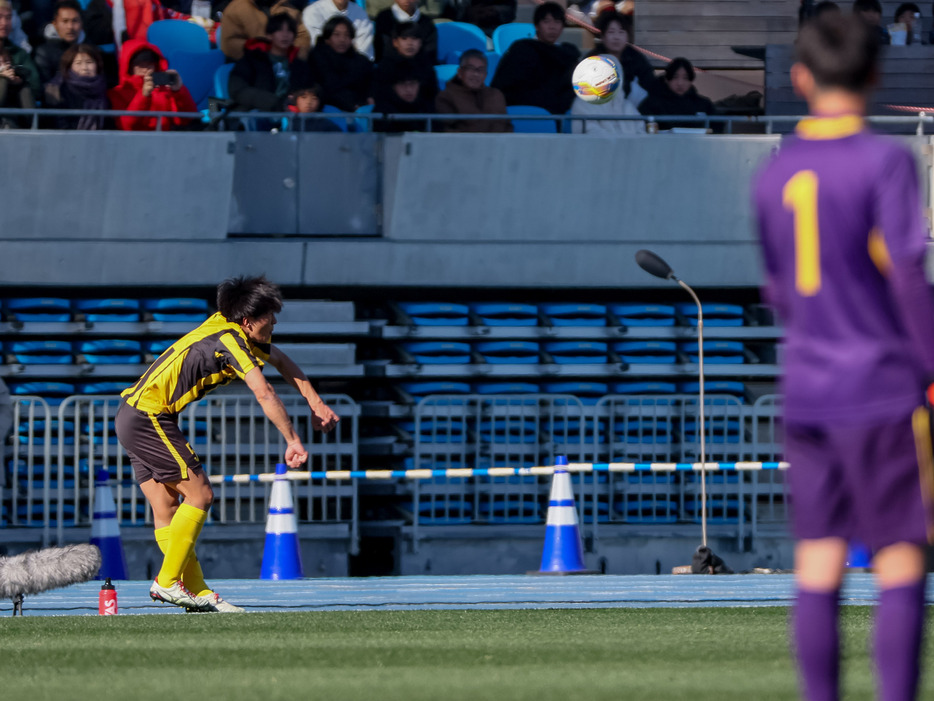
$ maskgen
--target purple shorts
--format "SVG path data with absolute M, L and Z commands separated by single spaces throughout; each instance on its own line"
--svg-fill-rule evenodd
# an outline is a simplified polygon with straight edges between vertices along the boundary
M 931 474 L 931 460 L 919 460 L 911 416 L 890 422 L 857 427 L 842 427 L 789 424 L 785 426 L 785 455 L 790 464 L 789 475 L 792 529 L 795 539 L 841 538 L 862 543 L 872 551 L 900 542 L 928 544 L 928 528 L 931 521 L 930 496 Z M 919 443 L 930 451 L 929 433 Z

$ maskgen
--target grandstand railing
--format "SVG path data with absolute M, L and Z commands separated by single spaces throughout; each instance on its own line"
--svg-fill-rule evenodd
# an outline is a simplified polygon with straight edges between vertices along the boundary
M 54 527 L 58 543 L 64 543 L 65 527 L 90 525 L 96 471 L 106 469 L 114 486 L 117 514 L 124 526 L 151 525 L 153 517 L 134 479 L 130 463 L 116 437 L 112 424 L 121 400 L 117 396 L 68 396 L 54 409 L 42 398 L 25 396 L 14 397 L 14 438 L 11 462 L 9 495 L 0 490 L 7 526 L 43 527 L 45 543 Z M 219 394 L 189 405 L 179 417 L 179 424 L 210 475 L 255 474 L 274 470 L 285 450 L 285 442 L 251 395 Z M 358 434 L 359 406 L 346 395 L 323 395 L 323 399 L 342 417 L 337 429 L 326 435 L 312 430 L 310 408 L 302 398 L 287 394 L 281 398 L 308 452 L 310 470 L 355 470 L 358 466 Z M 298 519 L 304 523 L 350 523 L 352 549 L 355 553 L 359 540 L 358 480 L 335 484 L 319 479 L 297 485 L 294 494 Z M 259 523 L 267 518 L 269 485 L 223 483 L 217 488 L 210 523 Z
M 356 131 L 351 125 L 362 122 L 368 125 L 366 131 L 371 131 L 373 121 L 424 121 L 428 132 L 434 131 L 434 125 L 448 121 L 472 120 L 551 121 L 560 124 L 559 133 L 566 132 L 572 122 L 604 121 L 641 122 L 648 125 L 660 122 L 675 122 L 696 125 L 698 130 L 706 130 L 720 124 L 725 134 L 733 134 L 734 125 L 762 124 L 766 134 L 775 133 L 776 127 L 793 125 L 808 115 L 585 115 L 563 114 L 541 115 L 507 114 L 445 114 L 429 113 L 409 114 L 336 112 L 300 114 L 277 112 L 238 112 L 216 111 L 190 112 L 111 110 L 76 110 L 37 108 L 2 108 L 0 117 L 26 117 L 30 119 L 30 130 L 39 130 L 42 118 L 93 116 L 115 117 L 130 116 L 147 116 L 157 118 L 156 131 L 164 131 L 167 119 L 188 119 L 203 128 L 225 131 L 225 120 L 271 120 L 290 131 L 295 121 L 314 120 L 346 120 L 350 131 Z M 871 115 L 866 118 L 870 124 L 911 128 L 918 136 L 925 135 L 925 125 L 934 125 L 934 114 L 919 109 L 916 114 L 892 115 Z

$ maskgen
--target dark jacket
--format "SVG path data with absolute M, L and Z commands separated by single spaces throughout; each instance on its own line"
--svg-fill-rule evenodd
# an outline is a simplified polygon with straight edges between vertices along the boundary
M 352 112 L 362 105 L 366 104 L 370 96 L 373 74 L 373 64 L 364 56 L 351 47 L 345 54 L 338 54 L 320 38 L 311 55 L 311 67 L 314 79 L 322 88 L 321 97 L 323 104 L 334 106 L 345 112 Z
M 75 44 L 75 42 L 67 42 L 58 38 L 48 38 L 34 52 L 33 58 L 39 71 L 40 79 L 43 85 L 49 82 L 59 71 L 61 59 L 66 50 Z
M 26 51 L 12 42 L 8 38 L 0 40 L 3 46 L 9 54 L 12 66 L 22 68 L 26 73 L 24 80 L 32 92 L 34 99 L 39 99 L 41 96 L 41 85 L 39 71 L 35 63 Z
M 412 75 L 420 81 L 419 99 L 424 100 L 428 105 L 433 106 L 435 98 L 439 92 L 439 86 L 434 68 L 418 58 L 405 58 L 394 51 L 388 55 L 377 65 L 373 76 L 372 95 L 375 101 L 388 100 L 393 94 L 392 85 L 400 74 Z
M 277 82 L 272 60 L 269 53 L 270 43 L 266 38 L 249 39 L 245 44 L 243 57 L 236 62 L 229 77 L 228 87 L 232 106 L 231 111 L 245 111 L 254 109 L 263 112 L 283 111 L 286 107 L 287 96 L 277 96 Z M 299 48 L 292 46 L 289 56 L 289 93 L 309 86 L 313 83 L 307 62 L 298 58 Z
M 397 114 L 428 114 L 434 112 L 432 103 L 420 95 L 412 104 L 403 101 L 392 91 L 388 96 L 382 97 L 375 102 L 374 113 Z M 417 119 L 409 120 L 374 120 L 374 132 L 396 133 L 415 131 L 427 131 L 426 120 Z
M 457 75 L 447 82 L 445 90 L 439 93 L 435 101 L 436 111 L 440 114 L 506 114 L 506 103 L 503 94 L 495 88 L 484 86 L 479 90 L 471 90 L 464 85 Z M 510 119 L 501 120 L 457 120 L 437 122 L 438 131 L 485 133 L 508 132 L 514 131 Z
M 107 92 L 106 76 L 99 75 L 94 78 L 81 78 L 70 72 L 64 76 L 59 73 L 45 86 L 44 107 L 68 110 L 79 109 L 98 110 L 110 108 Z M 51 128 L 67 130 L 96 130 L 113 128 L 113 120 L 106 116 L 86 115 L 81 117 L 75 116 L 65 116 L 55 117 L 47 122 Z
M 455 0 L 445 3 L 442 12 L 443 18 L 477 25 L 489 35 L 498 26 L 515 21 L 517 10 L 517 0 Z
M 524 39 L 513 42 L 499 63 L 491 85 L 503 92 L 508 105 L 532 105 L 541 107 L 555 114 L 563 114 L 570 108 L 575 95 L 572 86 L 571 77 L 579 59 L 579 50 L 568 44 L 548 44 L 537 39 Z
M 637 78 L 640 86 L 650 95 L 659 93 L 664 85 L 664 81 L 656 77 L 655 73 L 648 60 L 642 53 L 627 44 L 619 58 L 623 71 L 623 86 L 624 96 L 629 96 L 633 79 Z M 588 57 L 609 53 L 602 43 L 598 43 L 594 49 L 587 54 Z
M 374 22 L 374 57 L 376 62 L 381 61 L 384 56 L 395 53 L 392 44 L 392 36 L 393 28 L 398 24 L 391 7 L 379 12 Z M 423 57 L 425 61 L 432 65 L 437 64 L 437 54 L 438 44 L 437 31 L 432 20 L 422 13 L 417 22 L 418 34 L 422 41 L 422 46 L 419 55 Z
M 693 85 L 684 95 L 680 96 L 671 91 L 666 82 L 661 80 L 661 86 L 656 94 L 647 96 L 638 106 L 639 112 L 644 115 L 651 116 L 674 115 L 695 115 L 699 113 L 711 115 L 716 114 L 716 110 L 711 100 L 699 94 Z M 659 128 L 666 129 L 676 127 L 683 127 L 700 128 L 704 126 L 702 122 L 681 122 L 666 120 L 658 120 Z

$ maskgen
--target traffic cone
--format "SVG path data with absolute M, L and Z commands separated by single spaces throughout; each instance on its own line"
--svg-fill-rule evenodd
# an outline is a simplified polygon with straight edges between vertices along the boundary
M 97 470 L 95 481 L 95 494 L 90 543 L 98 547 L 101 554 L 101 566 L 96 579 L 125 580 L 129 579 L 116 510 L 116 507 L 109 481 L 109 475 L 106 469 Z
M 568 462 L 566 456 L 556 456 L 556 469 L 554 473 L 547 515 L 546 532 L 540 568 L 535 574 L 562 575 L 567 574 L 597 574 L 598 572 L 586 569 L 583 559 L 583 549 L 578 520 L 569 474 L 562 466 L 567 466 Z
M 297 531 L 297 523 L 294 511 L 292 493 L 288 481 L 284 476 L 287 471 L 287 466 L 280 462 L 276 467 L 276 478 L 273 484 L 270 497 L 263 560 L 261 568 L 260 579 L 284 580 L 289 579 L 301 579 L 303 575 Z

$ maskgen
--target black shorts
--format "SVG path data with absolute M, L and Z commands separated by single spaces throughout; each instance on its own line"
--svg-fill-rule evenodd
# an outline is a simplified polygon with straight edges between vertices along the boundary
M 160 483 L 174 483 L 188 478 L 190 472 L 203 472 L 200 460 L 187 441 L 178 426 L 178 416 L 170 414 L 150 414 L 136 409 L 122 402 L 115 417 L 115 428 L 117 437 L 129 456 L 138 483 L 142 484 L 150 479 Z

